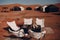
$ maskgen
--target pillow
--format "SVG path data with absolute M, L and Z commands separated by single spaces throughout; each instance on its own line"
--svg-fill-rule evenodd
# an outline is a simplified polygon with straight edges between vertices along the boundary
M 16 21 L 11 21 L 13 22 L 7 22 L 8 26 L 12 29 L 16 31 L 20 29 L 19 26 L 18 28 L 15 22 Z
M 29 19 L 25 18 L 24 19 L 24 25 L 31 25 L 32 23 L 32 18 Z
M 44 19 L 40 19 L 36 18 L 36 23 L 37 25 L 41 25 L 41 27 L 44 27 Z

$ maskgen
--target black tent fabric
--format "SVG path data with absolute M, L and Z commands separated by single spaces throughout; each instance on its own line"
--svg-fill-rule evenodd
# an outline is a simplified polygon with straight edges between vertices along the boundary
M 31 7 L 27 7 L 26 10 L 32 10 L 32 8 Z
M 49 6 L 45 8 L 45 12 L 58 12 L 59 10 L 59 8 L 53 5 L 49 5 Z
M 41 7 L 39 7 L 37 8 L 33 9 L 36 11 L 41 11 Z
M 13 11 L 21 11 L 21 8 L 20 8 L 16 6 L 15 6 L 10 10 Z

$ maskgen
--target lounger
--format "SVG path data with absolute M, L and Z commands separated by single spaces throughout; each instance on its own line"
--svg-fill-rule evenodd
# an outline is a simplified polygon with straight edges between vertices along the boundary
M 9 29 L 10 32 L 14 34 L 13 35 L 17 36 L 18 37 L 23 37 L 24 36 L 23 32 L 24 34 L 24 30 L 19 28 L 16 24 L 15 21 L 11 21 L 13 22 L 7 22 L 7 23 L 10 28 L 14 30 L 15 31 L 13 31 Z
M 25 35 L 27 36 L 28 35 L 28 31 L 31 24 L 32 26 L 32 18 L 26 19 L 28 18 L 24 18 L 24 29 L 23 27 Z
M 46 33 L 46 31 L 44 29 L 42 32 L 42 29 L 39 33 L 39 29 L 38 32 L 32 31 L 34 30 L 29 29 L 29 33 L 31 37 L 38 39 L 43 38 L 43 37 Z M 40 19 L 36 18 L 36 24 L 41 26 L 41 29 L 44 27 L 44 19 Z
M 8 26 L 12 29 L 16 31 L 20 29 L 16 24 L 15 21 L 11 21 L 13 22 L 7 22 Z

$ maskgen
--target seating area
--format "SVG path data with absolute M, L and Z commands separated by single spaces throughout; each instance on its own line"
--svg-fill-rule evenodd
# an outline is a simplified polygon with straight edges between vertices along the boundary
M 7 22 L 8 26 L 11 27 L 8 29 L 10 33 L 11 33 L 16 36 L 17 38 L 26 37 L 28 38 L 28 35 L 30 39 L 31 37 L 36 39 L 39 40 L 40 38 L 43 38 L 46 33 L 46 30 L 41 30 L 46 26 L 44 26 L 44 19 L 39 19 L 39 18 L 36 18 L 36 23 L 33 23 L 33 19 L 32 18 L 27 19 L 27 18 L 24 18 L 24 24 L 20 27 L 18 27 L 15 21 L 12 21 L 12 22 Z M 10 29 L 10 28 L 12 28 Z M 13 29 L 11 30 L 11 29 Z M 12 30 L 14 30 L 12 31 Z M 7 37 L 8 37 L 8 36 Z

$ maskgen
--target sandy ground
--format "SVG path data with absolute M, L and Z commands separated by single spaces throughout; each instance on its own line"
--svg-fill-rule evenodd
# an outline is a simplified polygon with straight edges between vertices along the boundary
M 5 39 L 4 35 L 8 35 L 7 36 L 11 34 L 9 33 L 2 28 L 8 27 L 9 26 L 5 23 L 8 21 L 12 21 L 15 20 L 18 26 L 19 25 L 20 25 L 24 23 L 23 20 L 25 18 L 33 18 L 34 21 L 36 17 L 37 18 L 44 18 L 45 20 L 45 27 L 49 27 L 53 29 L 54 33 L 46 34 L 44 38 L 41 40 L 60 40 L 60 15 L 55 15 L 52 13 L 46 13 L 35 11 L 23 11 L 25 12 L 21 11 L 23 12 L 18 11 L 16 12 L 6 12 L 8 13 L 1 12 L 0 15 L 0 40 L 4 40 Z M 35 39 L 31 38 L 33 39 L 30 40 L 37 40 Z

